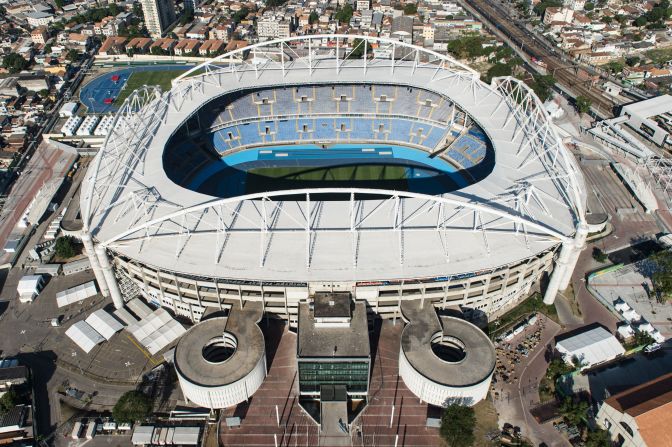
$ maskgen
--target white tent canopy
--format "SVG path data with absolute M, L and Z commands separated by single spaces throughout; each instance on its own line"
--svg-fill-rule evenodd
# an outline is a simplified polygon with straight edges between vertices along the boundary
M 570 337 L 568 337 L 556 342 L 556 348 L 563 356 L 566 362 L 573 363 L 575 358 L 579 360 L 582 369 L 611 360 L 625 353 L 625 350 L 615 337 L 608 331 L 602 327 L 599 326 Z
M 57 305 L 59 308 L 77 302 L 84 300 L 97 294 L 96 284 L 92 281 L 67 289 L 56 294 Z
M 95 346 L 105 341 L 105 338 L 90 325 L 84 321 L 78 321 L 66 330 L 65 334 L 86 353 L 90 352 Z
M 160 351 L 178 338 L 186 332 L 185 328 L 177 321 L 163 308 L 159 308 L 137 323 L 129 325 L 128 329 L 139 342 L 153 355 Z
M 99 309 L 89 315 L 85 321 L 99 332 L 105 339 L 110 340 L 114 334 L 122 330 L 123 329 L 123 325 L 111 315 L 102 309 Z

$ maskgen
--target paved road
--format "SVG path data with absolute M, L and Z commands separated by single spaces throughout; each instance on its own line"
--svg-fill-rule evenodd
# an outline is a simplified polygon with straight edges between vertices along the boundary
M 506 423 L 521 427 L 522 434 L 527 437 L 536 445 L 543 442 L 550 446 L 569 446 L 570 444 L 564 437 L 549 424 L 538 424 L 534 418 L 530 415 L 529 410 L 540 401 L 538 392 L 539 384 L 545 373 L 548 363 L 544 355 L 547 346 L 561 330 L 560 326 L 542 315 L 537 324 L 544 324 L 544 328 L 537 346 L 529 353 L 528 357 L 515 366 L 513 374 L 520 378 L 510 384 L 499 382 L 494 389 L 499 392 L 500 398 L 494 401 L 499 414 L 499 425 Z M 528 328 L 509 343 L 513 346 L 517 345 L 525 336 L 532 332 L 534 328 Z

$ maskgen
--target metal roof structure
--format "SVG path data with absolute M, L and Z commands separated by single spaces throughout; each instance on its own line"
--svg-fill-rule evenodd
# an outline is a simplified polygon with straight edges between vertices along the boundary
M 582 366 L 587 367 L 607 361 L 625 353 L 625 349 L 609 331 L 599 326 L 566 338 L 556 342 L 556 349 L 571 362 L 576 357 Z
M 186 329 L 163 308 L 159 308 L 138 322 L 130 325 L 127 328 L 133 335 L 148 351 L 152 356 L 177 339 L 186 332 Z
M 491 269 L 518 262 L 561 243 L 570 242 L 578 227 L 584 223 L 585 186 L 575 161 L 561 141 L 536 95 L 523 83 L 511 77 L 495 78 L 490 85 L 481 82 L 477 72 L 445 55 L 389 39 L 340 35 L 314 35 L 271 41 L 236 50 L 199 65 L 175 80 L 169 93 L 147 86 L 127 98 L 82 185 L 81 203 L 84 228 L 103 247 L 147 265 L 191 275 L 249 280 L 322 281 L 393 279 L 445 276 Z M 256 88 L 280 88 L 306 84 L 350 83 L 417 86 L 446 97 L 467 113 L 484 131 L 495 149 L 495 166 L 489 177 L 454 192 L 437 195 L 363 188 L 317 188 L 259 193 L 222 199 L 189 190 L 171 182 L 163 168 L 163 151 L 170 137 L 193 115 L 214 98 L 230 92 Z M 363 59 L 350 58 L 351 49 L 345 45 L 357 38 L 377 49 L 373 56 L 365 45 Z M 338 201 L 320 200 L 319 193 L 340 194 L 346 199 Z M 403 48 L 404 58 L 394 57 Z
M 95 346 L 105 341 L 104 337 L 94 329 L 91 325 L 84 321 L 78 321 L 66 330 L 65 334 L 78 346 L 86 353 L 90 352 Z
M 90 297 L 95 296 L 98 292 L 94 281 L 90 281 L 62 291 L 56 294 L 57 305 L 59 308 L 77 302 L 81 301 Z
M 97 330 L 105 339 L 110 340 L 114 334 L 122 330 L 124 326 L 109 313 L 102 309 L 98 309 L 88 316 L 85 321 Z

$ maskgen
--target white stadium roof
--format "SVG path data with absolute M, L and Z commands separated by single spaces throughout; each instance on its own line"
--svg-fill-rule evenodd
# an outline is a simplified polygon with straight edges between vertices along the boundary
M 481 82 L 477 73 L 448 57 L 395 41 L 358 36 L 310 36 L 263 43 L 221 56 L 199 66 L 177 79 L 171 92 L 163 93 L 147 88 L 128 98 L 86 178 L 81 197 L 84 225 L 101 245 L 139 262 L 162 269 L 199 276 L 272 281 L 325 281 L 391 279 L 445 276 L 491 269 L 521 261 L 571 238 L 584 215 L 585 187 L 575 161 L 561 142 L 538 99 L 525 84 L 512 78 L 496 78 L 490 86 Z M 240 89 L 340 82 L 418 86 L 447 97 L 473 118 L 489 137 L 495 152 L 495 169 L 483 180 L 454 192 L 436 196 L 404 192 L 341 188 L 336 190 L 351 197 L 342 201 L 317 201 L 314 194 L 336 189 L 293 190 L 297 200 L 279 200 L 287 191 L 272 192 L 222 199 L 192 191 L 171 182 L 163 168 L 163 151 L 168 140 L 186 119 L 215 97 Z M 407 55 L 404 59 L 336 59 L 333 46 L 323 45 L 330 39 L 340 45 L 356 37 L 368 39 L 380 47 L 405 48 Z M 252 56 L 246 61 L 239 60 L 244 51 Z

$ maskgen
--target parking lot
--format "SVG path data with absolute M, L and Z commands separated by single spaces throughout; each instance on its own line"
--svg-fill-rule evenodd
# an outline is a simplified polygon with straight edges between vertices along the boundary
M 662 335 L 668 339 L 672 337 L 672 305 L 659 303 L 654 295 L 647 292 L 643 284 L 647 284 L 648 288 L 652 291 L 652 285 L 650 279 L 643 275 L 640 271 L 641 262 L 628 265 L 618 270 L 594 277 L 590 282 L 593 293 L 607 307 L 615 313 L 613 306 L 616 299 L 620 298 L 624 301 L 642 317 L 660 331 Z

